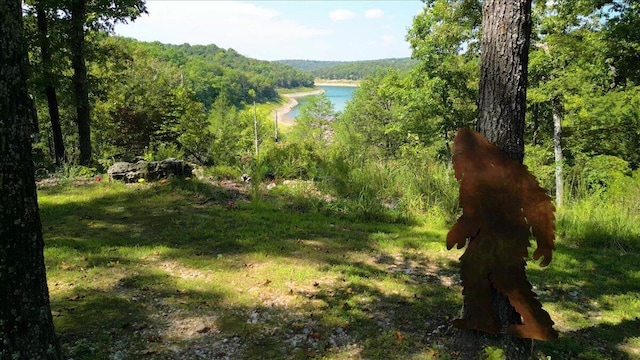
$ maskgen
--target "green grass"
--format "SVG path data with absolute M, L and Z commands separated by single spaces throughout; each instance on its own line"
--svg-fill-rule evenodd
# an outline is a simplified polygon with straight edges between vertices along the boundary
M 308 206 L 309 200 L 281 185 L 258 196 L 242 185 L 224 188 L 214 184 L 178 180 L 165 183 L 124 185 L 117 183 L 97 182 L 72 185 L 68 183 L 38 190 L 46 245 L 45 254 L 54 321 L 67 359 L 105 359 L 122 356 L 127 359 L 208 358 L 261 359 L 440 359 L 457 358 L 449 343 L 448 322 L 457 315 L 462 301 L 456 266 L 460 251 L 446 251 L 443 240 L 448 229 L 439 222 L 424 224 L 370 219 L 326 205 L 319 200 Z M 540 298 L 561 332 L 561 339 L 539 345 L 540 355 L 556 359 L 637 358 L 640 350 L 640 286 L 639 253 L 632 248 L 622 251 L 617 247 L 590 247 L 566 235 L 559 242 L 552 265 L 543 269 L 531 263 L 528 272 Z M 561 226 L 575 225 L 562 219 Z M 562 228 L 561 234 L 573 234 Z

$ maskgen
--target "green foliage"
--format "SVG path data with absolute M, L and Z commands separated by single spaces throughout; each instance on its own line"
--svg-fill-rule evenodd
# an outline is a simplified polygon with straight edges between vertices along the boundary
M 624 177 L 631 175 L 631 170 L 627 162 L 617 157 L 608 155 L 598 155 L 587 159 L 582 170 L 582 179 L 590 190 L 595 191 L 605 189 L 609 187 Z
M 555 166 L 553 149 L 549 146 L 537 145 L 528 145 L 525 149 L 525 154 L 524 163 L 530 172 L 535 176 L 542 188 L 546 189 L 551 193 L 555 187 Z
M 94 105 L 94 133 L 95 149 L 98 158 L 107 159 L 111 158 L 129 160 L 141 155 L 150 148 L 161 146 L 174 146 L 196 161 L 205 164 L 209 162 L 212 136 L 207 130 L 206 118 L 202 106 L 196 99 L 192 91 L 182 85 L 180 70 L 170 65 L 161 63 L 134 48 L 132 45 L 114 38 L 105 38 L 103 45 L 111 49 L 113 56 L 102 66 L 92 66 L 92 74 L 100 80 L 99 96 Z
M 491 347 L 487 347 L 483 349 L 483 353 L 480 355 L 480 359 L 483 360 L 506 360 L 507 358 L 505 354 L 503 349 Z
M 238 168 L 226 165 L 217 165 L 219 166 L 214 166 L 206 168 L 204 172 L 204 177 L 209 177 L 216 180 L 239 180 L 242 174 Z
M 605 173 L 600 176 L 596 173 L 592 173 L 595 181 L 606 181 L 607 186 L 606 191 L 592 191 L 579 197 L 564 211 L 559 214 L 558 223 L 560 231 L 559 236 L 574 244 L 596 248 L 611 248 L 624 251 L 640 251 L 640 178 L 637 173 L 632 177 L 623 175 L 625 163 L 616 158 L 612 159 L 605 157 L 593 162 L 598 166 L 603 165 L 602 171 Z M 618 169 L 606 169 L 607 164 Z
M 375 76 L 367 78 L 355 92 L 353 98 L 346 108 L 344 113 L 340 118 L 337 127 L 347 139 L 341 139 L 352 146 L 358 143 L 362 146 L 381 156 L 394 156 L 404 142 L 413 124 L 409 123 L 404 117 L 403 95 L 405 91 L 400 81 L 399 75 L 392 70 L 385 74 L 380 73 Z
M 388 70 L 407 71 L 415 66 L 416 61 L 408 58 L 400 58 L 396 59 L 389 59 L 362 61 L 351 61 L 347 62 L 335 61 L 294 60 L 285 60 L 277 61 L 277 63 L 285 64 L 301 70 L 310 72 L 316 78 L 334 80 L 360 80 L 379 72 Z
M 175 144 L 167 143 L 160 143 L 156 146 L 151 145 L 145 152 L 143 156 L 144 160 L 149 161 L 160 161 L 164 160 L 168 158 L 174 158 L 179 159 L 184 158 L 184 152 L 179 149 Z
M 457 1 L 437 0 L 428 2 L 423 12 L 416 16 L 407 36 L 413 51 L 413 57 L 419 61 L 419 65 L 413 70 L 406 87 L 415 90 L 410 92 L 406 102 L 417 122 L 425 123 L 441 139 L 448 141 L 452 140 L 458 128 L 470 126 L 476 116 L 476 99 L 478 91 L 479 58 L 479 27 L 481 19 L 480 1 L 472 0 Z M 434 136 L 430 132 L 428 136 Z
M 271 143 L 271 146 L 261 148 L 261 154 L 258 162 L 264 167 L 264 172 L 279 179 L 299 179 L 306 180 L 322 178 L 324 173 L 323 168 L 323 160 L 318 152 L 320 149 L 311 142 L 287 142 L 283 143 Z
M 97 169 L 93 167 L 90 167 L 68 163 L 66 163 L 62 168 L 59 174 L 60 178 L 64 180 L 75 180 L 81 178 L 85 178 L 92 177 L 99 174 Z
M 310 142 L 321 148 L 327 145 L 331 135 L 331 123 L 335 120 L 336 116 L 333 106 L 325 93 L 307 98 L 305 103 L 301 106 L 300 113 L 296 118 L 296 121 L 289 135 L 292 140 Z
M 253 100 L 248 94 L 249 89 L 254 89 L 256 101 L 261 102 L 277 99 L 276 87 L 285 88 L 294 88 L 313 85 L 313 78 L 311 74 L 305 73 L 287 65 L 248 58 L 241 55 L 232 49 L 225 50 L 213 45 L 191 45 L 187 44 L 177 45 L 162 44 L 157 42 L 151 43 L 142 43 L 127 39 L 151 54 L 179 67 L 184 70 L 185 81 L 195 90 L 197 97 L 208 110 L 219 96 L 223 96 L 232 104 L 239 108 L 242 104 Z
M 568 162 L 572 163 L 582 156 L 610 155 L 619 157 L 629 162 L 633 169 L 640 164 L 638 158 L 638 118 L 639 90 L 634 84 L 634 73 L 637 69 L 637 61 L 633 66 L 629 61 L 627 50 L 640 40 L 628 25 L 638 7 L 625 1 L 618 2 L 582 0 L 564 0 L 553 3 L 536 3 L 534 8 L 535 30 L 536 37 L 530 54 L 528 99 L 530 106 L 528 128 L 527 132 L 534 143 L 551 145 L 553 130 L 552 111 L 560 111 L 562 118 L 564 152 Z M 611 11 L 610 5 L 617 10 Z
M 583 154 L 588 156 L 607 155 L 619 157 L 630 163 L 631 167 L 635 169 L 640 165 L 640 155 L 637 150 L 640 146 L 640 87 L 635 86 L 614 90 L 603 94 L 588 92 L 583 95 L 579 95 L 567 98 L 566 110 L 567 131 L 568 135 L 567 142 L 574 154 Z

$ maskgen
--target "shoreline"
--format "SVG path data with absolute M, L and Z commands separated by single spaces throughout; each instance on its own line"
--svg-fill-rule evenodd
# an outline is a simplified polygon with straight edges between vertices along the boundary
M 287 103 L 273 111 L 272 117 L 275 121 L 276 115 L 279 124 L 290 126 L 294 124 L 295 120 L 286 116 L 298 103 L 297 98 L 321 94 L 326 91 L 322 89 L 312 91 L 287 94 L 280 95 L 288 99 Z

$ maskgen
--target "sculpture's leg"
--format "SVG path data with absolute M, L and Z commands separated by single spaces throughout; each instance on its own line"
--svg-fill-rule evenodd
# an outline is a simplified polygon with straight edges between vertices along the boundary
M 483 255 L 477 253 L 475 246 L 470 246 L 460 259 L 461 267 L 460 273 L 463 286 L 464 304 L 463 319 L 454 320 L 452 324 L 457 328 L 466 329 L 474 329 L 493 334 L 498 334 L 500 330 L 492 310 L 491 301 L 491 283 L 489 277 L 491 267 L 479 265 L 481 262 L 475 260 Z
M 558 335 L 557 331 L 552 328 L 554 323 L 547 312 L 542 309 L 542 305 L 536 298 L 531 286 L 526 277 L 524 260 L 521 265 L 513 265 L 505 267 L 502 271 L 497 271 L 492 274 L 491 281 L 499 292 L 508 298 L 510 303 L 521 316 L 523 325 L 511 325 L 508 330 L 511 335 L 522 338 L 529 338 L 543 341 L 548 340 L 556 339 Z

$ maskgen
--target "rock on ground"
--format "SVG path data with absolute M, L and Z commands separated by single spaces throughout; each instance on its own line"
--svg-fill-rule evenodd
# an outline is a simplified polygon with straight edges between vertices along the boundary
M 122 162 L 118 162 L 109 167 L 107 172 L 110 180 L 120 180 L 128 183 L 140 181 L 140 179 L 151 180 L 156 180 L 168 178 L 172 176 L 181 177 L 188 177 L 192 175 L 193 167 L 185 161 L 169 158 L 164 160 L 147 162 L 142 160 L 135 163 Z

